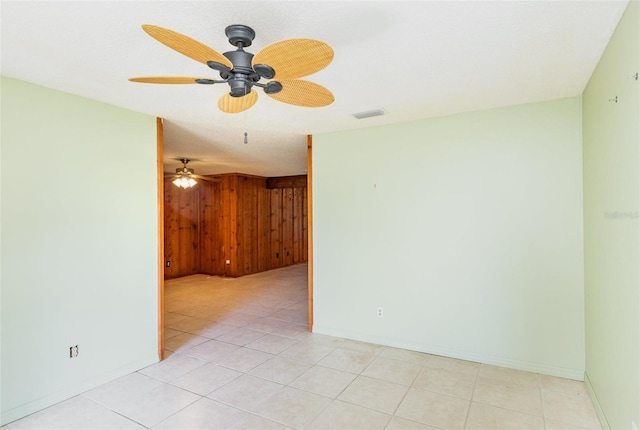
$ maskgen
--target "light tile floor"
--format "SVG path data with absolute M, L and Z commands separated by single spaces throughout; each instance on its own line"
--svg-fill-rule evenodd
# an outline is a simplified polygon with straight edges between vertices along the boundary
M 583 383 L 564 379 L 311 333 L 307 332 L 307 266 L 303 264 L 236 279 L 198 275 L 167 281 L 165 294 L 166 356 L 165 360 L 10 424 L 6 430 L 39 429 L 304 429 L 506 429 L 600 429 L 599 423 Z

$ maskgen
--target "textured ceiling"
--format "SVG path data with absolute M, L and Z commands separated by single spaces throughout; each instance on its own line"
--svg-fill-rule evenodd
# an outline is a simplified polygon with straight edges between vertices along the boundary
M 1 1 L 1 73 L 5 75 L 165 119 L 165 170 L 180 166 L 175 159 L 186 156 L 197 160 L 190 164 L 200 174 L 239 172 L 267 176 L 297 175 L 306 172 L 306 135 L 580 95 L 584 88 L 628 2 L 611 0 L 607 1 L 342 1 L 178 2 L 156 1 Z M 162 85 L 130 83 L 129 76 L 217 76 L 211 69 L 159 43 L 140 29 L 142 24 L 156 24 L 189 36 L 222 53 L 233 49 L 223 31 L 228 24 L 246 24 L 257 32 L 249 52 L 255 53 L 270 43 L 289 38 L 315 38 L 332 45 L 336 56 L 328 68 L 304 78 L 330 88 L 336 99 L 332 105 L 320 108 L 297 107 L 275 101 L 260 91 L 257 105 L 239 114 L 221 113 L 216 100 L 229 89 L 224 85 Z M 356 120 L 351 114 L 381 108 L 387 112 L 385 116 Z M 248 132 L 248 144 L 243 144 L 244 132 Z

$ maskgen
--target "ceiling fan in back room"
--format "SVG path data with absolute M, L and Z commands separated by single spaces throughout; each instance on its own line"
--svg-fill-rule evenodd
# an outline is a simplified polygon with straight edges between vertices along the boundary
M 194 169 L 190 168 L 187 168 L 187 163 L 192 160 L 187 158 L 180 158 L 179 161 L 183 163 L 183 167 L 179 168 L 176 168 L 176 174 L 165 174 L 164 176 L 169 179 L 173 178 L 172 183 L 177 186 L 181 188 L 190 188 L 197 184 L 197 180 L 203 180 L 209 182 L 220 182 L 219 179 L 200 175 L 196 175 Z
M 252 44 L 255 34 L 253 29 L 245 25 L 231 25 L 225 28 L 225 32 L 230 44 L 236 47 L 236 51 L 229 51 L 222 54 L 207 46 L 187 36 L 168 29 L 152 25 L 142 25 L 143 30 L 156 40 L 184 55 L 204 64 L 219 73 L 221 79 L 211 79 L 207 77 L 194 77 L 158 76 L 129 78 L 131 82 L 165 84 L 200 84 L 207 85 L 225 83 L 230 87 L 230 91 L 221 96 L 218 102 L 219 110 L 228 113 L 237 113 L 247 110 L 257 102 L 258 95 L 253 87 L 260 87 L 270 97 L 281 102 L 304 107 L 320 107 L 330 105 L 334 100 L 334 96 L 327 88 L 310 81 L 299 79 L 322 70 L 333 60 L 334 54 L 333 49 L 327 44 L 318 40 L 305 38 L 287 39 L 268 45 L 255 55 L 243 50 Z

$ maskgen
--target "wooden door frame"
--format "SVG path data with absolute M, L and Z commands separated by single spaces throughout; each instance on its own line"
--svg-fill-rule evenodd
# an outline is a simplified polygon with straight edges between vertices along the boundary
M 157 329 L 158 335 L 158 356 L 159 360 L 164 360 L 164 263 L 164 178 L 163 155 L 163 120 L 160 118 L 156 118 L 157 144 L 157 196 L 158 218 L 158 291 L 158 325 Z
M 308 251 L 308 331 L 313 332 L 313 260 L 313 209 L 312 186 L 312 135 L 307 135 L 307 201 L 308 213 L 307 217 Z

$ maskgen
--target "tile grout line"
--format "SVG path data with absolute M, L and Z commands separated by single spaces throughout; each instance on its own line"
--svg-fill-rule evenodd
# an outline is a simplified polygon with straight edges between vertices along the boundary
M 410 391 L 413 387 L 415 383 L 416 380 L 421 373 L 427 365 L 428 361 L 431 359 L 432 355 L 430 353 L 427 358 L 423 364 L 422 363 L 421 368 L 410 385 L 409 385 L 407 390 L 402 397 L 396 406 L 392 414 L 391 413 L 392 418 L 395 417 L 403 419 L 407 419 L 401 417 L 397 415 L 398 410 L 403 403 Z M 410 420 L 408 420 L 414 422 L 416 421 Z
M 139 422 L 130 417 L 127 416 L 119 412 L 112 409 L 105 405 L 90 398 L 85 396 L 83 392 L 82 394 L 78 395 L 80 396 L 107 410 L 108 411 L 120 416 L 147 429 L 151 429 L 142 423 Z
M 542 385 L 541 381 L 540 374 L 537 374 L 537 378 L 539 391 L 539 395 L 541 408 L 542 420 L 543 424 L 543 428 L 546 430 L 547 426 L 547 422 L 545 412 L 543 394 Z
M 476 388 L 480 373 L 480 368 L 478 368 L 478 370 L 476 374 L 475 375 L 472 392 L 471 393 L 471 397 L 469 400 L 469 405 L 465 419 L 463 427 L 464 430 L 467 426 L 472 405 L 473 405 L 475 393 Z

